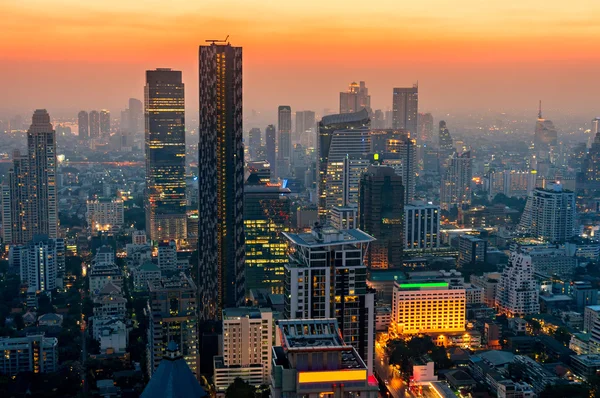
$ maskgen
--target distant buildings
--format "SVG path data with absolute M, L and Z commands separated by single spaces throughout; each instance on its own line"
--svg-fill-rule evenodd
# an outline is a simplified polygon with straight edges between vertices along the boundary
M 454 150 L 454 144 L 452 138 L 448 129 L 445 121 L 441 120 L 439 123 L 438 138 L 438 142 L 439 148 L 442 153 L 447 155 L 451 154 Z
M 104 109 L 100 111 L 100 132 L 103 137 L 109 136 L 111 131 L 111 124 L 110 113 L 108 110 Z
M 308 148 L 316 146 L 315 137 L 316 123 L 315 112 L 307 110 L 305 111 L 297 111 L 295 118 L 295 129 L 296 141 L 300 143 L 304 147 Z
M 541 188 L 536 188 L 528 198 L 519 226 L 520 230 L 531 234 L 538 239 L 554 243 L 562 243 L 574 236 L 575 218 L 576 214 L 575 197 L 574 192 L 566 190 L 558 183 L 548 185 L 547 189 Z
M 85 140 L 89 139 L 89 117 L 88 112 L 87 112 L 83 110 L 78 113 L 78 136 L 80 140 Z
M 326 319 L 334 317 L 338 320 L 344 341 L 356 348 L 371 373 L 373 369 L 375 312 L 374 308 L 375 294 L 367 289 L 366 280 L 367 269 L 362 260 L 368 244 L 372 244 L 374 238 L 358 229 L 340 231 L 333 228 L 315 225 L 310 233 L 283 233 L 291 248 L 290 260 L 285 264 L 285 316 L 289 319 Z
M 360 83 L 352 82 L 349 86 L 348 91 L 344 92 L 340 92 L 340 114 L 360 112 L 359 111 L 366 108 L 369 113 L 371 112 L 370 99 L 370 95 L 368 94 L 368 90 L 364 81 L 360 81 Z
M 372 269 L 384 269 L 402 266 L 403 232 L 404 200 L 404 188 L 401 177 L 397 175 L 391 167 L 381 166 L 370 166 L 362 176 L 360 184 L 359 217 L 359 228 L 377 239 L 370 244 L 366 257 L 366 265 Z
M 461 208 L 464 205 L 469 205 L 471 202 L 471 191 L 472 167 L 470 150 L 461 154 L 456 154 L 450 159 L 448 168 L 442 180 L 440 196 L 440 202 L 442 210 L 449 210 L 455 207 Z
M 527 315 L 540 313 L 539 294 L 539 289 L 536 281 L 534 277 L 532 261 L 530 256 L 516 252 L 512 252 L 509 263 L 503 270 L 502 275 L 498 284 L 496 294 L 496 304 L 500 312 L 515 317 L 521 317 Z
M 187 364 L 196 377 L 200 378 L 199 365 L 197 318 L 197 287 L 189 277 L 182 273 L 170 279 L 166 278 L 149 283 L 149 295 L 148 306 L 149 320 L 147 358 L 148 373 L 151 377 L 159 366 L 167 351 L 167 342 L 174 341 L 179 345 L 181 353 Z
M 26 245 L 18 246 L 11 246 L 10 251 L 10 256 L 13 261 L 13 266 L 19 266 L 21 282 L 32 288 L 36 291 L 51 291 L 57 288 L 62 288 L 65 271 L 65 244 L 63 239 L 50 239 L 46 236 L 38 235 Z
M 184 87 L 182 81 L 181 72 L 165 68 L 146 71 L 145 101 L 146 133 L 145 140 L 146 162 L 146 191 L 145 198 L 146 228 L 151 241 L 155 242 L 172 239 L 181 242 L 187 239 L 185 184 L 185 116 Z
M 289 177 L 292 154 L 292 148 L 291 133 L 292 129 L 291 114 L 291 107 L 286 105 L 278 107 L 277 145 L 277 175 L 280 177 Z
M 403 129 L 407 130 L 416 137 L 418 133 L 417 127 L 418 117 L 418 85 L 414 84 L 412 88 L 393 88 L 393 102 L 392 106 L 393 112 L 393 118 L 392 129 Z
M 541 102 L 540 100 L 540 107 L 537 121 L 536 122 L 534 138 L 534 147 L 537 154 L 541 156 L 541 158 L 548 158 L 548 154 L 551 147 L 555 147 L 557 144 L 557 133 L 556 129 L 551 121 L 547 120 L 542 117 Z
M 213 44 L 200 47 L 200 86 L 199 173 L 199 216 L 198 243 L 199 261 L 198 272 L 200 313 L 204 319 L 214 320 L 221 316 L 223 308 L 236 307 L 242 304 L 245 298 L 244 265 L 245 261 L 243 218 L 244 173 L 242 95 L 242 48 L 224 44 Z M 267 128 L 267 153 L 269 150 L 269 132 Z
M 273 325 L 273 315 L 270 309 L 241 307 L 243 308 L 231 308 L 223 310 L 223 335 L 222 356 L 213 357 L 214 369 L 214 381 L 216 390 L 222 393 L 238 377 L 256 387 L 270 384 L 272 360 L 272 344 L 274 340 Z
M 434 205 L 430 203 L 420 202 L 412 202 L 404 206 L 404 248 L 407 250 L 428 250 L 440 248 L 440 206 Z
M 584 159 L 582 168 L 584 173 L 585 185 L 587 189 L 600 189 L 600 118 L 595 118 L 592 123 L 593 128 L 592 133 L 594 133 L 593 129 L 599 131 L 595 133 L 594 139 L 589 150 Z
M 271 164 L 271 170 L 272 174 L 277 175 L 276 172 L 277 153 L 276 152 L 276 129 L 274 125 L 268 125 L 265 130 L 265 140 L 266 156 L 266 160 Z
M 252 160 L 262 160 L 256 158 L 258 152 L 261 145 L 261 136 L 262 132 L 261 132 L 260 128 L 253 128 L 249 131 L 248 148 L 251 161 Z M 264 160 L 266 159 L 261 159 Z
M 87 200 L 87 218 L 88 226 L 94 231 L 117 231 L 124 225 L 124 210 L 123 201 L 118 198 L 97 198 L 99 199 Z
M 89 114 L 89 135 L 92 139 L 101 137 L 100 136 L 100 115 L 98 111 L 94 110 L 92 110 Z
M 6 376 L 13 377 L 22 372 L 45 373 L 58 372 L 58 342 L 57 338 L 46 337 L 42 334 L 37 334 L 24 337 L 11 338 L 7 337 L 0 337 L 0 352 L 2 352 L 2 360 L 0 360 L 0 373 Z
M 34 112 L 31 125 L 27 133 L 27 155 L 21 155 L 17 150 L 13 156 L 13 164 L 2 186 L 2 225 L 4 243 L 13 244 L 24 244 L 30 241 L 37 235 L 46 235 L 50 238 L 58 238 L 58 215 L 56 178 L 57 162 L 56 137 L 47 111 L 39 109 Z
M 418 113 L 418 138 L 419 142 L 426 143 L 433 143 L 434 138 L 433 117 L 431 113 Z

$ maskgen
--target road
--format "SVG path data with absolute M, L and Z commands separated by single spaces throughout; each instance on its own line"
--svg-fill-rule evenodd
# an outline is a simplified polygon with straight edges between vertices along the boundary
M 385 350 L 380 344 L 376 344 L 376 355 L 374 363 L 375 372 L 385 381 L 389 391 L 394 398 L 403 398 L 412 396 L 413 395 L 406 391 L 406 386 L 404 382 L 393 367 L 389 365 L 389 359 Z

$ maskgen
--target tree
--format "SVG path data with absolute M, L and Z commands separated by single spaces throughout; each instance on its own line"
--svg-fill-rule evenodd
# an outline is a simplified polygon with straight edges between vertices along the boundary
M 549 385 L 539 394 L 538 398 L 586 398 L 590 397 L 590 389 L 585 385 L 581 385 L 565 384 L 563 385 Z
M 522 381 L 525 376 L 527 370 L 527 366 L 525 364 L 521 363 L 512 362 L 508 364 L 508 371 L 510 378 L 516 381 Z
M 553 332 L 553 337 L 562 344 L 566 346 L 570 341 L 571 337 L 571 334 L 566 327 L 560 327 Z
M 245 381 L 240 378 L 236 378 L 232 384 L 228 386 L 225 394 L 226 398 L 255 398 L 255 387 L 251 386 L 248 382 Z
M 17 330 L 23 330 L 25 327 L 24 321 L 22 315 L 20 314 L 16 314 L 14 317 L 14 323 Z

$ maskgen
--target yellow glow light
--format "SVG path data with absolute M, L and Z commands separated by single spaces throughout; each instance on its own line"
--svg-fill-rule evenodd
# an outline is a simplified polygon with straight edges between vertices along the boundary
M 298 383 L 318 383 L 331 382 L 356 381 L 366 381 L 367 375 L 366 369 L 360 370 L 348 370 L 332 371 L 310 372 L 298 372 Z

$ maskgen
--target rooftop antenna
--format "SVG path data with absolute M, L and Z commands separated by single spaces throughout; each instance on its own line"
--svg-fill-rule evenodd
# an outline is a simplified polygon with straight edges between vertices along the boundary
M 207 42 L 212 43 L 210 44 L 221 43 L 228 43 L 228 40 L 229 36 L 228 34 L 224 40 L 217 39 L 211 40 L 204 40 Z
M 543 101 L 539 100 L 539 106 L 538 119 L 542 119 L 542 102 Z

